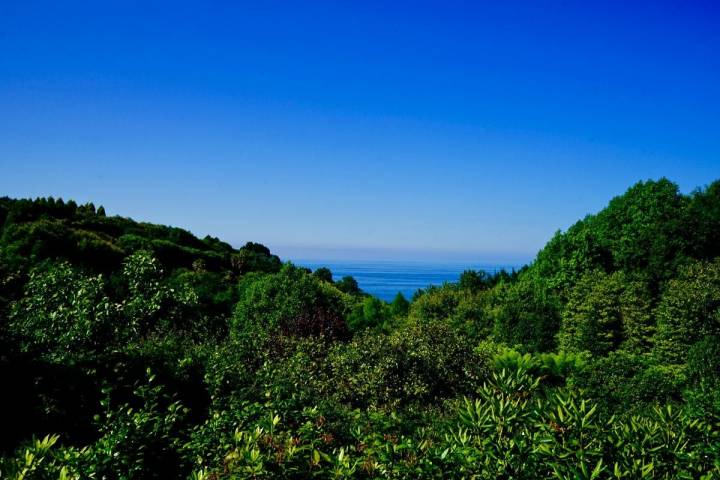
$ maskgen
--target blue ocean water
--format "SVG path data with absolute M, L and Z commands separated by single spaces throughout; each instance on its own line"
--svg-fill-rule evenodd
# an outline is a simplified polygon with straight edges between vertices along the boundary
M 383 300 L 390 301 L 400 292 L 409 300 L 417 290 L 433 285 L 440 285 L 446 282 L 456 282 L 462 272 L 468 269 L 484 270 L 490 274 L 504 269 L 508 271 L 519 269 L 522 265 L 477 264 L 467 263 L 437 263 L 382 261 L 331 261 L 327 262 L 294 260 L 294 264 L 314 270 L 321 267 L 327 267 L 332 271 L 334 280 L 338 280 L 343 277 L 349 275 L 355 278 L 362 290 Z

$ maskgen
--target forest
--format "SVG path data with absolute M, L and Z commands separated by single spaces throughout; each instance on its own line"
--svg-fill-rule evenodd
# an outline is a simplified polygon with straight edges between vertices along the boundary
M 262 244 L 250 242 L 238 249 L 214 237 L 199 238 L 186 230 L 107 215 L 103 207 L 54 198 L 0 200 L 0 479 L 131 479 L 174 478 L 198 480 L 335 478 L 380 479 L 720 479 L 720 180 L 687 194 L 665 178 L 640 182 L 548 241 L 530 264 L 517 271 L 492 274 L 468 269 L 457 282 L 428 288 L 387 303 L 364 293 L 351 276 L 334 281 L 329 269 L 308 270 L 283 261 Z

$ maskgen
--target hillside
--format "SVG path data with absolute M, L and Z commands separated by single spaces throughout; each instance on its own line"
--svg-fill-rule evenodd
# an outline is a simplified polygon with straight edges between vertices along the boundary
M 720 474 L 720 180 L 685 196 L 670 180 L 639 182 L 599 211 L 556 233 L 531 264 L 514 274 L 466 271 L 457 283 L 420 290 L 410 301 L 400 295 L 390 304 L 364 294 L 350 276 L 335 282 L 327 268 L 312 272 L 281 261 L 261 244 L 250 242 L 238 250 L 212 236 L 200 239 L 185 230 L 106 215 L 104 208 L 53 199 L 0 199 L 0 376 L 9 394 L 1 395 L 0 478 L 564 478 L 718 478 Z

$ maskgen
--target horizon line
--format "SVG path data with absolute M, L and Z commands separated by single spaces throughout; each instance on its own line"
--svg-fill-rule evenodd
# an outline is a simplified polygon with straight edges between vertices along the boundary
M 387 261 L 410 262 L 447 262 L 504 265 L 524 265 L 530 263 L 538 253 L 497 251 L 480 251 L 457 249 L 430 248 L 412 247 L 407 248 L 397 247 L 381 247 L 373 246 L 369 247 L 347 246 L 308 246 L 271 244 L 266 244 L 272 252 L 285 261 L 327 262 L 336 261 L 375 261 L 380 262 Z

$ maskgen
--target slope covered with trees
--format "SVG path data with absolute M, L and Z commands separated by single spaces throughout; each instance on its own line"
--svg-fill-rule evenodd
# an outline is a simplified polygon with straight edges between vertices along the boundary
M 719 478 L 720 469 L 720 181 L 684 196 L 672 182 L 663 179 L 638 183 L 599 212 L 554 235 L 530 265 L 511 273 L 464 272 L 458 282 L 420 291 L 409 301 L 400 295 L 390 304 L 364 294 L 350 276 L 334 283 L 328 269 L 308 270 L 283 262 L 262 245 L 250 243 L 238 249 L 209 236 L 201 240 L 184 230 L 107 216 L 103 208 L 51 199 L 26 200 L 0 199 L 0 380 L 6 389 L 0 400 L 0 478 L 506 478 L 510 479 L 673 478 Z

